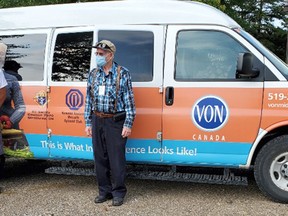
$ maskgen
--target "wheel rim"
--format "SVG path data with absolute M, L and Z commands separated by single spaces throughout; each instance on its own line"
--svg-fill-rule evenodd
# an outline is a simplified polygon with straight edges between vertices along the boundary
M 270 171 L 270 175 L 274 184 L 278 187 L 283 190 L 288 191 L 288 152 L 287 152 L 285 153 L 284 153 L 275 158 L 271 164 Z

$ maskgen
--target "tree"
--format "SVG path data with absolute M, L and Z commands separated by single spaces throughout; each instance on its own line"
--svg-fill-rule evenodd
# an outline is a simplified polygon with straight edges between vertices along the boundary
M 269 49 L 282 59 L 285 60 L 286 56 L 286 50 L 285 50 L 287 38 L 287 23 L 288 19 L 285 13 L 284 8 L 284 4 L 283 0 L 248 0 L 244 1 L 232 0 L 198 0 L 213 6 L 221 10 L 233 18 L 237 22 L 247 31 L 255 37 Z
M 201 1 L 217 7 L 233 18 L 237 22 L 248 32 L 251 34 L 267 47 L 269 49 L 282 59 L 285 60 L 286 56 L 286 49 L 285 51 L 287 36 L 287 24 L 288 18 L 284 10 L 284 0 L 247 0 L 243 1 L 235 0 L 203 0 Z

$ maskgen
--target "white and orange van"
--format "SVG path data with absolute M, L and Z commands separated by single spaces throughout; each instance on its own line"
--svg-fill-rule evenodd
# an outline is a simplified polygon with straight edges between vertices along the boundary
M 190 1 L 156 0 L 128 0 L 91 3 L 81 3 L 4 9 L 0 9 L 0 41 L 8 45 L 7 60 L 15 60 L 23 67 L 18 70 L 23 79 L 19 81 L 26 108 L 26 112 L 20 123 L 20 129 L 9 128 L 2 130 L 6 155 L 26 158 L 60 160 L 93 160 L 91 141 L 84 133 L 84 102 L 88 72 L 95 67 L 95 51 L 91 47 L 95 42 L 104 39 L 112 40 L 117 48 L 115 59 L 117 63 L 128 68 L 131 73 L 136 101 L 137 114 L 133 130 L 126 147 L 127 161 L 133 163 L 178 166 L 254 169 L 256 182 L 264 194 L 276 201 L 288 203 L 288 66 L 268 50 L 224 13 L 208 5 Z

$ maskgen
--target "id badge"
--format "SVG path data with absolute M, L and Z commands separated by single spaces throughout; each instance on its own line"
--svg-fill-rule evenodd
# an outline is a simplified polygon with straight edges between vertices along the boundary
M 99 86 L 99 96 L 101 96 L 105 95 L 105 86 L 101 85 L 103 86 Z

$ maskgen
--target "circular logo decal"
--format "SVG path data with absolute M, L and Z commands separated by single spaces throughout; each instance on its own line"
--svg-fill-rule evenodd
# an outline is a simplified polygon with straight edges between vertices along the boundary
M 228 119 L 229 113 L 228 107 L 224 101 L 218 97 L 214 96 L 205 96 L 207 97 L 200 98 L 194 105 L 192 111 L 192 119 L 196 126 L 202 130 L 207 131 L 215 131 L 219 129 L 224 126 Z
M 79 91 L 81 90 L 75 89 L 71 89 L 66 95 L 66 105 L 68 106 L 70 110 L 78 110 L 83 104 L 84 99 L 83 94 Z

